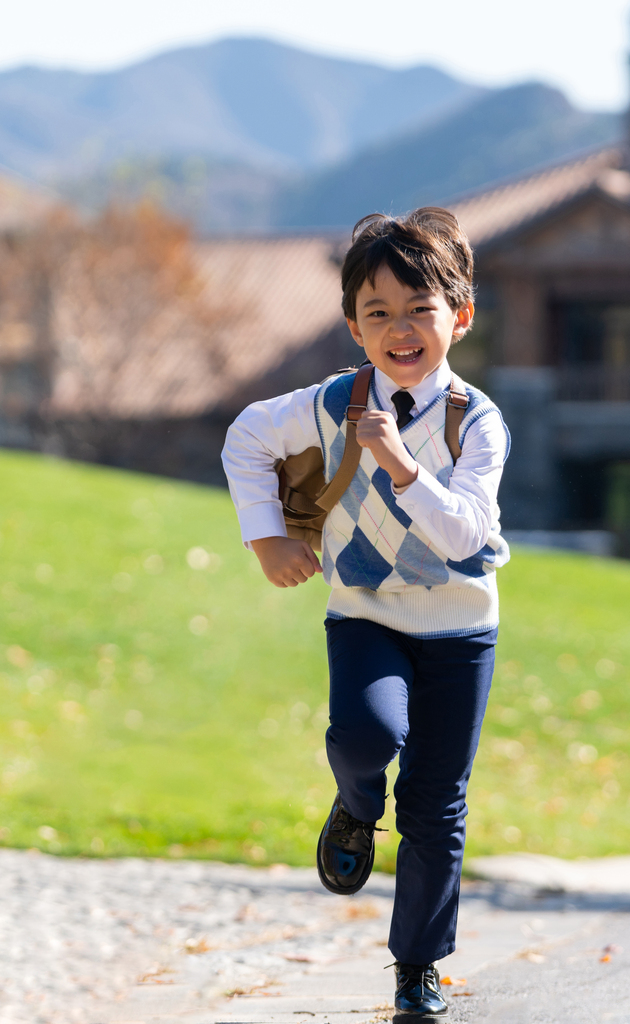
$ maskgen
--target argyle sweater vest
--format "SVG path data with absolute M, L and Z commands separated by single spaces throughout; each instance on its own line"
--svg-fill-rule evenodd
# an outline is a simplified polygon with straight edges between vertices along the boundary
M 389 474 L 378 465 L 369 449 L 363 449 L 358 469 L 348 490 L 329 514 L 324 528 L 322 560 L 324 578 L 332 588 L 327 610 L 330 618 L 365 618 L 417 637 L 428 638 L 469 635 L 494 628 L 498 622 L 498 600 L 495 569 L 509 560 L 509 550 L 500 533 L 498 506 L 487 543 L 478 553 L 456 563 L 434 546 L 419 526 L 397 505 Z M 447 389 L 401 431 L 401 437 L 413 458 L 447 488 L 454 464 L 444 437 Z M 322 445 L 326 481 L 330 480 L 339 466 L 344 450 L 346 425 L 345 414 L 350 398 L 354 376 L 350 374 L 331 378 L 322 385 L 315 398 L 315 414 Z M 460 427 L 460 445 L 472 423 L 497 408 L 484 393 L 466 384 L 470 402 Z M 381 409 L 372 380 L 367 408 Z M 506 428 L 506 457 L 509 449 L 509 435 Z

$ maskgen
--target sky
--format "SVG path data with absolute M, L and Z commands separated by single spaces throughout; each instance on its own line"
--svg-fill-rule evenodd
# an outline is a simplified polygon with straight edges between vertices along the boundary
M 626 52 L 630 43 L 630 0 L 399 0 L 219 0 L 59 0 L 0 0 L 0 69 L 27 63 L 84 70 L 108 70 L 177 46 L 203 43 L 228 36 L 262 36 L 325 54 L 398 66 L 431 63 L 467 80 L 498 86 L 536 78 L 563 89 L 574 103 L 589 109 L 618 109 L 626 103 L 630 91 Z

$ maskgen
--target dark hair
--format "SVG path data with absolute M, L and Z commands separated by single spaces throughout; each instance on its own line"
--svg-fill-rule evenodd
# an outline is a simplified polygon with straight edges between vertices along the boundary
M 344 259 L 341 275 L 343 292 L 342 307 L 346 317 L 356 321 L 356 295 L 366 279 L 373 287 L 377 270 L 385 263 L 400 281 L 410 287 L 442 292 L 452 310 L 462 309 L 473 297 L 473 256 L 469 241 L 454 215 L 444 208 L 424 207 L 415 210 L 405 217 L 395 218 L 376 213 L 362 218 L 355 226 L 352 236 L 352 243 Z

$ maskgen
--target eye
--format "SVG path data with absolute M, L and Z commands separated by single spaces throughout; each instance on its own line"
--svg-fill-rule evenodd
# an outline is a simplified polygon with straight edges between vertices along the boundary
M 431 311 L 431 307 L 427 306 L 416 306 L 412 311 L 412 313 L 421 313 Z
M 387 315 L 386 311 L 382 310 L 376 310 L 367 315 L 371 317 L 383 317 L 387 316 Z

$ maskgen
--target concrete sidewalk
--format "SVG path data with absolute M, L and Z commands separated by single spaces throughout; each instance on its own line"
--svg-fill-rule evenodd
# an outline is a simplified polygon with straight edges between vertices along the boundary
M 391 1020 L 394 978 L 386 942 L 393 892 L 393 878 L 374 874 L 361 894 L 350 898 L 333 897 L 323 891 L 313 870 L 272 871 L 205 864 L 214 883 L 250 889 L 251 901 L 241 915 L 251 915 L 250 927 L 221 949 L 210 934 L 199 937 L 196 949 L 179 949 L 147 973 L 125 998 L 90 1017 L 90 1024 L 308 1024 L 356 1024 Z M 630 1024 L 630 892 L 550 893 L 519 881 L 467 881 L 463 886 L 457 951 L 440 963 L 440 974 L 454 983 L 445 987 L 454 1024 L 489 1022 L 504 1024 L 598 1024 L 607 1021 Z M 272 908 L 273 924 L 263 908 Z
M 360 893 L 350 898 L 333 896 L 322 888 L 314 871 L 277 866 L 265 869 L 208 862 L 122 858 L 117 860 L 65 858 L 5 848 L 0 851 L 0 1024 L 287 1024 L 359 1024 L 390 1020 L 394 983 L 387 943 L 395 879 L 375 873 Z M 630 1021 L 630 921 L 630 858 L 569 862 L 521 854 L 475 862 L 486 878 L 463 885 L 457 952 L 439 965 L 453 983 L 446 988 L 455 1024 L 495 1021 L 500 1024 L 588 1024 Z

